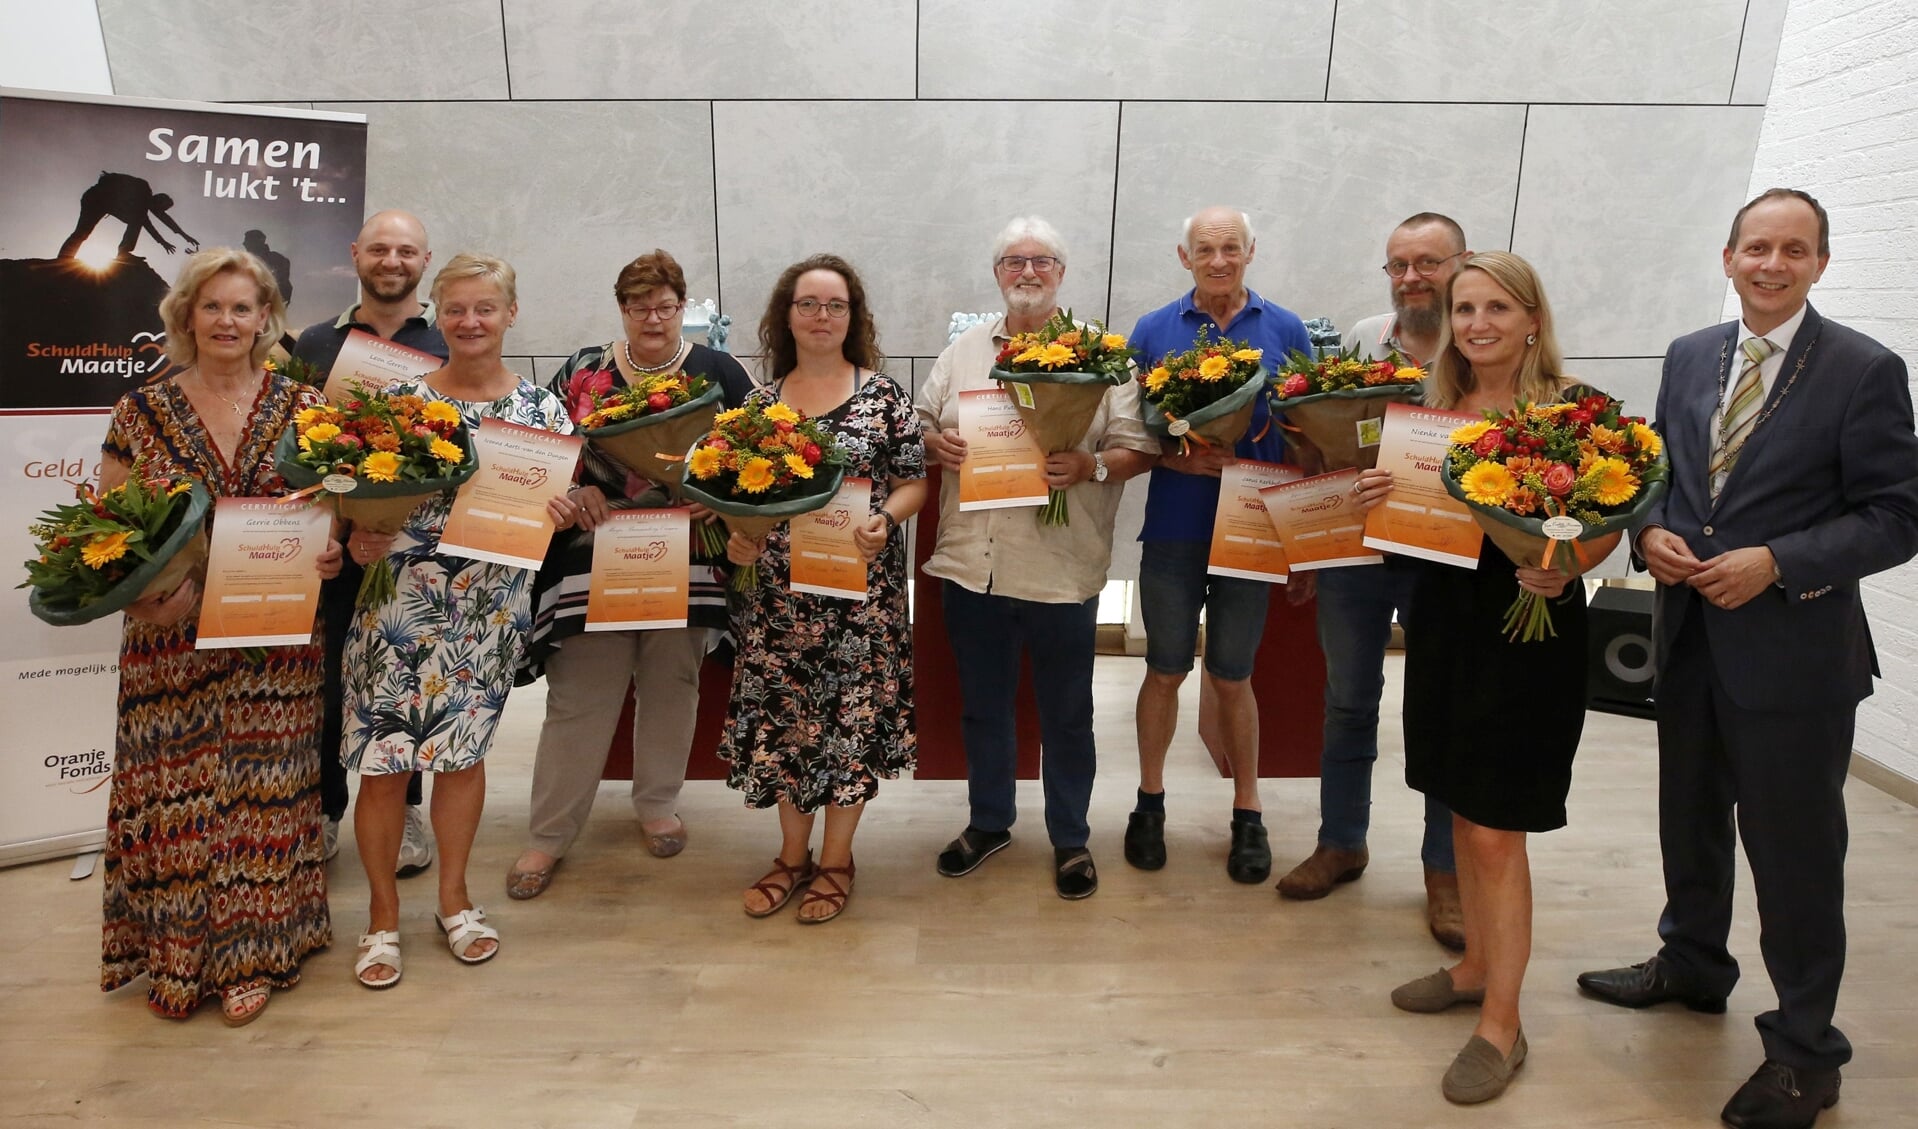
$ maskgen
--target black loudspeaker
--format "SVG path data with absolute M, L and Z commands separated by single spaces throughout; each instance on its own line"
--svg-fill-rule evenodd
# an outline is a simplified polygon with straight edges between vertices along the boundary
M 1652 634 L 1653 591 L 1606 586 L 1599 588 L 1589 603 L 1587 709 L 1641 718 L 1654 717 Z

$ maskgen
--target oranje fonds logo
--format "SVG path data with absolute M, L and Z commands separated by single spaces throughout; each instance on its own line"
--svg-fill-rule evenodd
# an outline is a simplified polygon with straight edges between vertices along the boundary
M 73 794 L 82 795 L 96 791 L 111 779 L 112 767 L 109 754 L 103 749 L 94 748 L 83 752 L 69 753 L 51 753 L 44 756 L 43 765 L 49 772 L 48 787 L 64 787 Z

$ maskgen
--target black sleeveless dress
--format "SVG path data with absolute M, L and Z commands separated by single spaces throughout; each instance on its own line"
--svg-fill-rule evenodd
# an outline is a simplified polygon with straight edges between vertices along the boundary
M 1419 575 L 1406 618 L 1406 655 L 1403 706 L 1407 783 L 1475 824 L 1502 830 L 1540 832 L 1564 827 L 1573 760 L 1584 726 L 1588 633 L 1584 584 L 1576 579 L 1549 605 L 1556 636 L 1533 642 L 1510 642 L 1501 628 L 1506 610 L 1520 592 L 1514 563 L 1488 538 L 1483 540 L 1477 570 L 1411 560 Z M 1564 392 L 1567 399 L 1591 394 L 1594 390 L 1578 384 Z

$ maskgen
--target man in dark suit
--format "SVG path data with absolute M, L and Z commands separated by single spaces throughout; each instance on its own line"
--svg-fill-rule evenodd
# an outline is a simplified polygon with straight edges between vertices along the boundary
M 1843 795 L 1858 702 L 1871 693 L 1876 661 L 1859 591 L 1860 578 L 1896 566 L 1918 553 L 1918 445 L 1904 362 L 1886 347 L 1815 312 L 1806 296 L 1829 262 L 1828 220 L 1822 207 L 1804 192 L 1772 188 L 1739 210 L 1723 262 L 1740 300 L 1742 320 L 1680 337 L 1666 356 L 1656 415 L 1671 461 L 1671 488 L 1636 539 L 1636 554 L 1659 583 L 1654 618 L 1660 770 L 1660 833 L 1668 904 L 1658 925 L 1663 947 L 1645 964 L 1580 975 L 1580 987 L 1606 1001 L 1634 1008 L 1674 1000 L 1700 1011 L 1722 1012 L 1739 970 L 1727 948 L 1735 863 L 1733 809 L 1755 881 L 1763 955 L 1779 1004 L 1756 1018 L 1767 1060 L 1724 1107 L 1724 1122 L 1747 1129 L 1807 1127 L 1838 1098 L 1839 1072 L 1852 1050 L 1832 1021 L 1844 965 L 1843 874 L 1847 829 Z

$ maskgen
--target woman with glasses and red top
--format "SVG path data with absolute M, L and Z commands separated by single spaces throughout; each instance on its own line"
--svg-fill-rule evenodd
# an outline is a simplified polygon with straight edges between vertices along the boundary
M 716 635 L 727 627 L 723 561 L 694 557 L 686 628 L 592 633 L 584 631 L 595 527 L 615 510 L 671 504 L 658 485 L 639 476 L 590 445 L 583 449 L 580 483 L 569 495 L 581 512 L 576 530 L 558 534 L 535 586 L 533 629 L 521 682 L 547 677 L 547 709 L 534 766 L 528 843 L 505 879 L 509 896 L 522 901 L 542 894 L 588 819 L 629 683 L 635 696 L 632 802 L 648 852 L 658 858 L 672 857 L 684 848 L 688 834 L 676 811 L 696 722 L 699 671 Z M 610 343 L 582 348 L 565 362 L 549 384 L 576 423 L 595 409 L 595 397 L 663 373 L 682 372 L 719 383 L 727 407 L 741 405 L 754 386 L 744 368 L 731 355 L 683 340 L 680 325 L 687 292 L 685 274 L 672 255 L 657 248 L 623 267 L 613 289 L 624 332 Z

